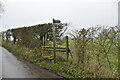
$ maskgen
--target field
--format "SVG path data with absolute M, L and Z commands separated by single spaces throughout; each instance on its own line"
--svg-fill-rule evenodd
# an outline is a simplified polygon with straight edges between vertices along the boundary
M 14 53 L 18 54 L 19 55 L 25 59 L 39 66 L 50 70 L 53 71 L 59 75 L 60 75 L 66 78 L 118 78 L 119 74 L 119 68 L 120 68 L 118 63 L 119 63 L 120 43 L 119 37 L 119 27 L 117 27 L 117 26 L 113 28 L 98 27 L 86 29 L 82 29 L 79 31 L 72 32 L 70 35 L 71 36 L 74 38 L 72 39 L 67 40 L 66 38 L 60 39 L 62 38 L 58 38 L 60 33 L 59 32 L 63 30 L 59 29 L 58 28 L 58 32 L 56 35 L 56 62 L 53 61 L 55 61 L 55 57 L 53 53 L 53 45 L 52 32 L 48 32 L 51 28 L 51 24 L 45 24 L 43 25 L 39 25 L 31 27 L 25 28 L 21 28 L 10 30 L 6 31 L 8 32 L 3 32 L 2 36 L 3 38 L 2 46 L 3 46 Z M 14 37 L 13 38 L 13 40 L 10 40 L 10 36 Z M 46 29 L 45 33 L 42 29 Z M 10 34 L 8 33 L 12 33 L 12 35 Z M 24 35 L 22 34 L 20 33 L 24 33 Z M 49 40 L 46 39 L 49 38 Z M 67 43 L 68 40 L 68 45 Z
M 53 60 L 50 61 L 50 59 L 53 59 L 53 55 L 51 50 L 51 54 L 47 53 L 47 51 L 43 51 L 42 50 L 43 54 L 41 58 L 41 52 L 36 52 L 35 50 L 31 50 L 27 48 L 19 47 L 21 46 L 15 45 L 13 47 L 13 44 L 9 42 L 3 42 L 3 46 L 4 46 L 11 50 L 12 51 L 17 53 L 22 56 L 27 60 L 32 62 L 42 67 L 46 68 L 55 72 L 58 74 L 67 78 L 116 78 L 118 74 L 118 70 L 117 72 L 118 66 L 118 58 L 117 51 L 118 51 L 113 45 L 108 54 L 107 55 L 103 52 L 102 52 L 98 50 L 104 46 L 102 46 L 96 45 L 91 42 L 90 42 L 88 47 L 85 53 L 84 58 L 84 63 L 78 63 L 78 60 L 79 58 L 75 52 L 78 50 L 76 46 L 75 48 L 75 41 L 73 40 L 69 40 L 71 53 L 72 53 L 72 58 L 70 55 L 68 60 L 66 60 L 66 52 L 58 52 L 57 55 L 57 63 L 54 64 Z M 64 47 L 65 43 L 63 40 L 63 43 L 62 47 L 63 45 Z M 107 59 L 108 56 L 109 62 Z M 117 40 L 114 41 L 117 42 Z M 99 41 L 94 41 L 97 42 Z

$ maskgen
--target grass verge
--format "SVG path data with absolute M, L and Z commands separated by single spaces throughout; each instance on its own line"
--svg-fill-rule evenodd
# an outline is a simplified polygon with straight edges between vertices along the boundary
M 58 61 L 55 63 L 53 63 L 53 61 L 46 60 L 45 61 L 43 57 L 38 54 L 40 53 L 37 53 L 33 50 L 31 50 L 27 48 L 16 45 L 11 44 L 13 43 L 7 42 L 3 42 L 2 45 L 4 47 L 10 51 L 11 52 L 16 54 L 20 56 L 26 60 L 32 62 L 34 64 L 35 64 L 40 67 L 47 69 L 56 73 L 57 74 L 66 78 L 95 78 L 95 76 L 93 74 L 86 71 L 78 66 L 74 64 L 72 64 L 68 61 L 63 61 L 65 62 Z

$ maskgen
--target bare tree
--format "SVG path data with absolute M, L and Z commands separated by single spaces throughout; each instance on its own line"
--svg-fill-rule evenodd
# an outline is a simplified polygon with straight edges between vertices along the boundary
M 4 11 L 2 2 L 0 0 L 0 17 L 1 15 Z

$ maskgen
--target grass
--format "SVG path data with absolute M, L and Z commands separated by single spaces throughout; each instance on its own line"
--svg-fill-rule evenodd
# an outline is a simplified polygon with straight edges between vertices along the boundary
M 108 63 L 105 53 L 103 50 L 103 46 L 100 46 L 100 42 L 99 40 L 91 41 L 87 44 L 85 55 L 85 63 L 84 67 L 81 67 L 81 64 L 77 64 L 77 60 L 78 56 L 76 54 L 76 50 L 80 49 L 75 47 L 78 47 L 73 44 L 75 44 L 75 40 L 69 40 L 70 49 L 72 53 L 73 57 L 73 58 L 70 56 L 67 62 L 66 57 L 66 52 L 57 52 L 57 62 L 55 63 L 53 63 L 52 57 L 53 59 L 53 54 L 48 54 L 48 52 L 44 50 L 34 49 L 30 49 L 23 47 L 22 47 L 18 45 L 13 45 L 12 43 L 8 42 L 3 42 L 3 44 L 2 45 L 6 47 L 6 48 L 11 50 L 11 51 L 16 53 L 24 58 L 29 61 L 41 67 L 45 68 L 54 72 L 66 78 L 116 78 L 116 75 L 118 75 L 118 70 L 117 72 L 118 66 L 118 59 L 117 50 L 115 46 L 113 45 L 107 53 L 107 55 L 110 61 L 111 67 L 110 69 L 110 65 Z M 64 40 L 61 42 L 57 42 L 61 44 L 62 45 L 57 45 L 57 47 L 64 47 L 66 45 Z M 106 46 L 105 50 L 107 51 L 108 50 L 109 40 L 107 40 L 105 46 Z M 98 55 L 99 53 L 99 57 L 100 65 L 98 62 Z M 116 42 L 116 40 L 113 41 Z M 50 41 L 49 45 L 51 43 Z M 77 45 L 79 45 L 78 42 Z M 45 59 L 46 58 L 48 59 Z
M 97 77 L 101 77 L 105 78 L 103 77 L 109 78 L 107 77 L 112 78 L 117 77 L 118 73 L 118 52 L 117 52 L 118 50 L 114 45 L 113 43 L 112 45 L 109 50 L 110 40 L 106 40 L 106 43 L 105 41 L 104 46 L 101 46 L 100 43 L 104 43 L 100 40 L 96 40 L 94 41 L 90 41 L 88 42 L 86 47 L 85 50 L 85 55 L 84 53 L 85 57 L 85 61 L 84 59 L 85 64 L 85 68 L 83 69 L 85 69 L 96 74 Z M 73 48 L 75 47 L 75 43 L 69 46 L 73 47 L 70 49 L 72 50 L 75 61 L 73 62 L 76 62 L 77 58 L 76 51 L 77 49 L 78 53 L 80 52 L 78 50 L 81 48 Z M 111 66 L 111 69 L 110 66 L 108 63 L 107 58 L 108 56 Z M 98 62 L 98 56 L 99 54 L 99 59 L 100 65 Z M 118 40 L 114 40 L 115 44 L 117 41 Z M 80 45 L 81 43 L 78 44 L 77 42 L 77 45 Z M 102 47 L 106 46 L 105 47 L 105 48 Z M 105 49 L 106 53 L 104 51 Z M 107 57 L 106 56 L 107 53 Z M 100 74 L 101 73 L 103 74 Z
M 35 53 L 35 51 L 33 50 L 31 50 L 27 48 L 16 45 L 11 44 L 13 43 L 7 42 L 3 42 L 2 45 L 12 52 L 13 52 L 19 55 L 28 61 L 29 61 L 43 68 L 45 68 L 54 72 L 61 76 L 65 77 L 66 78 L 95 78 L 95 74 L 94 76 L 93 73 L 89 73 L 91 72 L 86 71 L 82 68 L 75 64 L 71 64 L 71 62 L 64 60 L 64 62 L 61 61 L 60 56 L 57 57 L 59 58 L 56 63 L 53 63 L 53 61 L 44 60 L 43 55 L 42 56 L 38 55 L 42 53 Z
M 118 50 L 112 42 L 112 46 L 111 46 L 109 50 L 109 48 L 111 41 L 112 40 L 107 39 L 109 40 L 97 40 L 89 41 L 86 47 L 85 58 L 85 64 L 84 69 L 93 73 L 98 77 L 106 78 L 110 77 L 108 78 L 113 78 L 117 77 L 118 73 Z M 70 49 L 72 53 L 73 57 L 74 58 L 69 57 L 69 62 L 73 62 L 71 63 L 79 65 L 77 63 L 77 61 L 78 55 L 77 57 L 76 52 L 77 47 L 76 49 L 77 46 L 75 46 L 75 40 L 69 40 Z M 66 59 L 66 54 L 59 54 L 59 57 L 61 57 L 65 59 Z M 66 45 L 65 41 L 63 41 L 61 42 L 62 46 L 66 46 Z M 110 62 L 110 66 L 109 64 L 106 56 L 106 53 L 107 53 L 108 58 Z M 117 40 L 113 40 L 114 43 L 117 44 Z M 99 59 L 100 65 L 98 62 L 98 53 L 99 55 Z M 100 43 L 104 44 L 102 47 L 100 44 Z M 106 52 L 105 54 L 104 49 Z M 77 45 L 79 45 L 78 42 Z M 79 47 L 78 49 L 80 49 Z M 111 65 L 111 69 L 110 67 Z M 106 48 L 103 48 L 104 47 Z M 100 74 L 101 73 L 103 74 Z

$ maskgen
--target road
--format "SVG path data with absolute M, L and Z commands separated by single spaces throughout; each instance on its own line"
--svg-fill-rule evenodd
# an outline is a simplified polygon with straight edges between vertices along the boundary
M 61 77 L 55 74 L 54 73 L 44 69 L 36 66 L 31 63 L 28 62 L 23 60 L 18 59 L 18 58 L 4 48 L 2 47 L 0 47 L 0 77 L 5 78 L 61 78 Z

